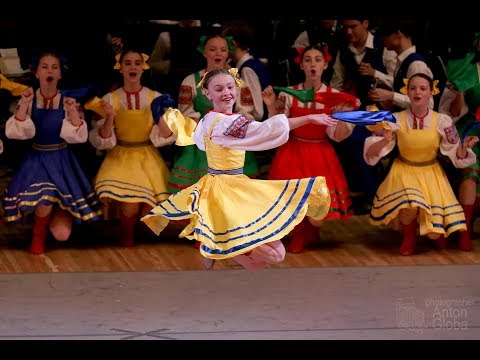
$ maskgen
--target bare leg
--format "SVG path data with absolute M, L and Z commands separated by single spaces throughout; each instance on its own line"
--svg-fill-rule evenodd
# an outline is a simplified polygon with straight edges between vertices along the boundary
M 244 268 L 252 270 L 261 269 L 265 268 L 269 264 L 274 264 L 279 263 L 284 260 L 285 254 L 285 248 L 280 240 L 276 240 L 276 241 L 269 243 L 261 245 L 251 251 L 248 255 L 244 254 L 237 256 L 233 258 L 236 262 L 243 266 Z
M 72 227 L 72 223 L 73 221 L 72 216 L 65 211 L 58 208 L 57 207 L 54 211 L 50 225 L 50 230 L 57 241 L 64 241 L 68 240 L 69 236 L 71 235 Z
M 277 240 L 272 242 L 261 245 L 253 250 L 252 251 L 251 255 L 255 260 L 259 261 L 263 261 L 269 264 L 275 264 L 279 263 L 283 261 L 285 257 L 285 248 L 280 240 Z

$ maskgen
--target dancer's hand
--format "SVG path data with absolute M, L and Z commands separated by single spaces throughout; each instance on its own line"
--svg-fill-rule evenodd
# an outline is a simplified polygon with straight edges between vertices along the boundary
M 32 87 L 27 88 L 29 89 L 24 90 L 21 94 L 21 104 L 24 104 L 29 105 L 33 100 L 34 96 L 34 92 Z
M 317 125 L 332 126 L 336 125 L 338 122 L 338 120 L 333 118 L 326 114 L 310 114 L 312 115 L 308 115 L 311 122 L 312 123 Z
M 479 137 L 477 136 L 467 136 L 464 141 L 464 145 L 463 146 L 465 150 L 469 149 L 476 145 L 479 141 Z
M 267 107 L 275 104 L 276 100 L 276 95 L 272 87 L 273 86 L 267 86 L 262 92 L 262 97 L 264 102 Z
M 115 111 L 112 105 L 108 102 L 104 100 L 102 100 L 102 106 L 104 109 L 107 115 L 107 117 L 114 117 L 115 115 Z
M 383 136 L 385 140 L 389 143 L 391 142 L 393 137 L 393 133 L 391 129 L 390 130 L 384 129 L 383 132 Z
M 70 112 L 71 111 L 76 111 L 77 109 L 76 105 L 76 101 L 74 98 L 66 97 L 65 96 L 63 104 L 66 110 Z

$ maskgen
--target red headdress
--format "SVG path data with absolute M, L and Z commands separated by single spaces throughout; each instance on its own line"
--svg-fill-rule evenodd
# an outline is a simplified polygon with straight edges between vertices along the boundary
M 294 59 L 294 62 L 300 65 L 302 62 L 302 58 L 304 51 L 305 53 L 305 48 L 296 48 L 296 50 L 298 54 Z
M 323 52 L 324 59 L 326 63 L 331 62 L 332 58 L 331 54 L 329 53 L 328 46 L 326 43 L 320 43 L 315 46 L 316 47 L 321 48 L 322 54 Z M 302 58 L 305 51 L 305 48 L 296 48 L 298 55 L 294 58 L 294 62 L 300 65 L 302 62 Z

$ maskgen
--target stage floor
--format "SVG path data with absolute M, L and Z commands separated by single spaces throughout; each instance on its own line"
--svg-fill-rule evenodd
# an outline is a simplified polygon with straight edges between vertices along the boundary
M 0 339 L 30 339 L 49 340 L 70 339 L 120 340 L 201 339 L 206 340 L 263 339 L 480 339 L 480 289 L 478 279 L 480 265 L 400 266 L 296 268 L 268 269 L 259 271 L 233 270 L 199 271 L 100 272 L 0 274 L 0 306 L 3 315 L 0 324 Z

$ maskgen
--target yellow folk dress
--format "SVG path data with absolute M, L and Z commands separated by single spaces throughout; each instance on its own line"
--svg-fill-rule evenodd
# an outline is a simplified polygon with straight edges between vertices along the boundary
M 119 92 L 115 90 L 112 94 L 113 105 L 116 112 L 115 119 L 115 133 L 117 140 L 117 145 L 108 151 L 96 177 L 94 184 L 96 193 L 101 200 L 111 199 L 131 203 L 146 203 L 154 207 L 167 198 L 170 194 L 167 190 L 167 183 L 169 176 L 169 171 L 157 149 L 153 146 L 149 139 L 150 134 L 155 123 L 152 118 L 150 106 L 140 110 L 129 110 L 121 109 L 119 101 Z M 155 93 L 150 90 L 149 105 L 154 98 Z
M 436 159 L 441 140 L 441 136 L 436 129 L 439 114 L 434 111 L 430 128 L 424 129 L 410 129 L 407 124 L 405 111 L 400 114 L 401 127 L 396 133 L 400 156 L 395 159 L 387 176 L 376 192 L 370 216 L 370 222 L 374 225 L 389 224 L 395 219 L 394 225 L 398 224 L 397 216 L 400 210 L 404 208 L 408 209 L 419 208 L 418 219 L 420 234 L 435 233 L 449 235 L 454 231 L 466 230 L 466 223 L 463 211 L 442 168 Z
M 260 180 L 252 179 L 241 173 L 245 158 L 245 151 L 221 146 L 211 140 L 213 128 L 224 117 L 218 116 L 212 123 L 208 135 L 204 137 L 209 172 L 195 184 L 171 196 L 141 219 L 158 235 L 166 226 L 170 220 L 190 219 L 190 222 L 179 236 L 201 242 L 200 251 L 203 256 L 214 259 L 227 259 L 252 250 L 262 244 L 281 239 L 307 216 L 323 219 L 328 212 L 330 205 L 329 191 L 324 177 L 317 177 L 289 180 Z

